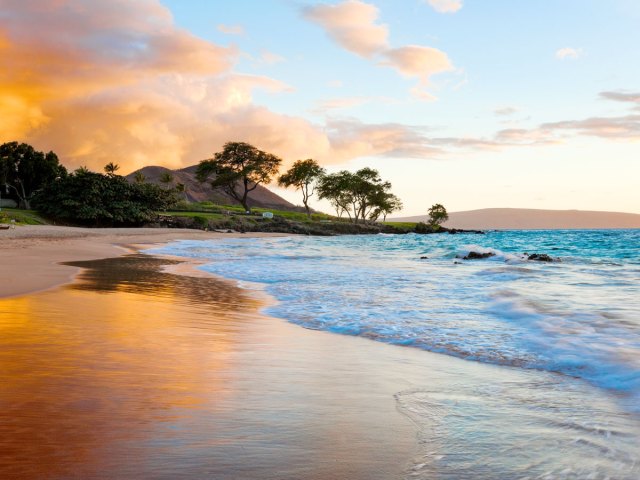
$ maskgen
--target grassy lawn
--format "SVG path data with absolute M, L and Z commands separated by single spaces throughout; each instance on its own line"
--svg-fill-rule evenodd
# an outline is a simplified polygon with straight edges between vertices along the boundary
M 0 212 L 0 223 L 8 223 L 13 219 L 17 225 L 44 225 L 49 223 L 41 217 L 34 211 L 30 210 L 22 210 L 11 208 L 7 208 L 3 207 Z
M 405 230 L 410 231 L 414 230 L 416 226 L 416 222 L 382 222 L 386 225 L 392 226 L 401 229 Z
M 188 218 L 199 217 L 203 217 L 209 219 L 221 219 L 226 217 L 224 214 L 201 211 L 167 211 L 165 212 L 160 212 L 159 215 L 163 216 L 188 217 Z
M 233 215 L 244 215 L 244 210 L 241 206 L 233 205 L 217 205 L 210 202 L 198 202 L 182 206 L 185 209 L 179 208 L 165 213 L 169 215 L 187 217 L 202 216 L 208 218 L 220 218 L 224 216 Z M 264 208 L 252 208 L 252 216 L 260 216 L 265 212 L 272 212 L 274 216 L 296 221 L 301 222 L 306 222 L 310 221 L 304 212 L 295 212 Z M 311 221 L 319 221 L 323 220 L 340 221 L 338 218 L 322 213 L 313 213 Z

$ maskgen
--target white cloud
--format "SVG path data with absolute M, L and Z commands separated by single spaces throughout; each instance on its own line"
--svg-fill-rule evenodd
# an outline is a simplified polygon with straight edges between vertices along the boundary
M 578 49 L 570 47 L 565 47 L 556 51 L 555 55 L 557 59 L 563 60 L 566 59 L 576 59 L 582 56 L 583 52 L 579 47 Z
M 284 57 L 274 53 L 267 51 L 263 51 L 260 55 L 260 61 L 263 63 L 268 65 L 272 65 L 286 61 Z
M 497 116 L 509 116 L 514 114 L 518 112 L 518 109 L 514 107 L 510 106 L 505 106 L 503 107 L 499 107 L 494 110 L 494 114 Z
M 427 3 L 435 10 L 440 13 L 454 13 L 461 9 L 463 5 L 462 0 L 427 0 Z
M 217 28 L 217 30 L 225 34 L 232 35 L 243 35 L 245 32 L 244 28 L 240 25 L 232 25 L 218 24 L 216 28 Z

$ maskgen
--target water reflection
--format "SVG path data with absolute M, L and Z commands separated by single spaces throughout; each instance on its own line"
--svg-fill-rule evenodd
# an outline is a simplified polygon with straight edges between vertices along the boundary
M 136 254 L 114 258 L 77 262 L 68 262 L 64 264 L 84 268 L 79 277 L 79 281 L 66 287 L 76 290 L 100 292 L 106 293 L 123 292 L 139 294 L 159 298 L 163 297 L 173 302 L 187 303 L 191 305 L 226 309 L 231 305 L 238 310 L 255 310 L 259 303 L 240 289 L 232 287 L 229 282 L 208 276 L 191 276 L 177 275 L 167 272 L 165 268 L 184 264 L 180 261 L 140 254 Z
M 52 292 L 0 301 L 0 332 L 2 343 L 0 354 L 0 478 L 116 478 L 124 458 L 144 462 L 152 441 L 156 453 L 176 441 L 189 442 L 190 435 L 175 436 L 173 429 L 191 427 L 197 432 L 198 417 L 206 408 L 211 408 L 229 392 L 230 357 L 227 353 L 244 313 L 253 311 L 257 302 L 224 282 L 211 279 L 180 276 L 162 272 L 159 268 L 176 262 L 137 255 L 122 258 L 72 264 L 86 268 L 76 284 Z
M 608 392 L 552 373 L 496 367 L 366 340 L 307 330 L 255 314 L 259 301 L 225 281 L 171 274 L 165 268 L 178 265 L 178 261 L 133 255 L 112 259 L 72 264 L 85 268 L 75 284 L 31 296 L 0 300 L 0 479 L 318 479 L 380 480 L 450 478 L 498 479 L 505 478 L 637 479 L 640 465 L 635 447 L 640 436 L 638 419 L 621 410 Z

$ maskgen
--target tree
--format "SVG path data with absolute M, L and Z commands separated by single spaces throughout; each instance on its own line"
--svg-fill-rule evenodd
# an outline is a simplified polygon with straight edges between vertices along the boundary
M 384 223 L 388 214 L 401 210 L 403 207 L 402 201 L 394 194 L 387 192 L 381 192 L 378 197 L 374 199 L 374 204 L 375 206 L 369 218 L 374 221 L 378 220 L 381 215 Z
M 301 190 L 303 197 L 303 203 L 308 217 L 311 218 L 311 214 L 308 202 L 309 198 L 314 194 L 317 181 L 326 173 L 325 169 L 318 164 L 314 159 L 307 159 L 305 160 L 297 160 L 287 172 L 279 177 L 278 182 L 280 186 L 287 187 L 295 186 L 296 190 Z
M 186 192 L 186 188 L 185 184 L 181 183 L 177 183 L 175 187 L 176 192 L 181 193 L 184 198 L 185 202 L 188 202 L 188 200 Z
M 435 230 L 439 229 L 441 224 L 448 220 L 449 216 L 444 206 L 440 204 L 435 204 L 428 210 L 429 218 L 429 225 Z
M 360 219 L 364 222 L 373 218 L 377 219 L 380 215 L 388 213 L 398 208 L 399 199 L 389 192 L 391 184 L 382 180 L 376 170 L 369 168 L 363 168 L 354 173 L 345 170 L 334 174 L 323 176 L 320 180 L 318 186 L 319 198 L 329 200 L 336 210 L 339 216 L 342 212 L 346 212 L 350 219 L 357 223 Z
M 162 173 L 159 179 L 159 181 L 167 186 L 174 181 L 174 177 L 169 171 L 165 171 L 167 172 Z
M 176 203 L 175 192 L 149 183 L 140 184 L 128 182 L 123 176 L 107 175 L 91 172 L 85 169 L 78 169 L 74 173 L 49 184 L 36 195 L 33 202 L 37 210 L 48 218 L 76 224 L 95 226 L 114 226 L 139 225 L 156 219 L 158 210 L 165 210 Z
M 141 171 L 137 171 L 134 176 L 135 183 L 140 184 L 141 184 L 145 183 L 146 179 L 146 177 Z
M 51 152 L 45 153 L 37 151 L 31 146 L 25 143 L 11 142 L 0 145 L 0 185 L 5 185 L 16 196 L 20 208 L 29 209 L 31 201 L 38 191 L 59 178 L 67 175 L 67 170 L 60 163 L 55 153 Z
M 228 142 L 224 146 L 222 151 L 215 154 L 212 159 L 204 160 L 199 163 L 196 173 L 198 180 L 202 182 L 206 181 L 212 174 L 216 177 L 211 181 L 212 188 L 221 188 L 242 205 L 246 212 L 250 212 L 250 207 L 248 203 L 248 194 L 255 189 L 262 183 L 269 183 L 274 175 L 276 175 L 282 160 L 276 156 L 258 149 L 252 145 L 242 142 Z
M 114 162 L 110 162 L 104 166 L 104 170 L 106 174 L 111 176 L 115 175 L 115 172 L 120 169 L 119 165 L 112 163 Z
M 352 192 L 353 174 L 348 171 L 344 170 L 339 172 L 321 177 L 318 183 L 318 195 L 320 199 L 327 199 L 335 209 L 338 217 L 342 217 L 345 212 L 349 217 L 349 219 L 353 220 L 351 209 L 352 201 L 353 197 Z

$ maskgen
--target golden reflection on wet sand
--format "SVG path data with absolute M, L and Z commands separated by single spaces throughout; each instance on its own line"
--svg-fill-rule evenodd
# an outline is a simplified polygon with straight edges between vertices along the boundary
M 96 474 L 116 466 L 108 464 L 136 455 L 136 443 L 154 440 L 159 420 L 167 429 L 186 411 L 196 411 L 209 401 L 212 391 L 218 398 L 225 394 L 225 380 L 215 375 L 216 367 L 231 360 L 224 354 L 235 333 L 229 317 L 255 310 L 256 302 L 223 282 L 210 279 L 186 277 L 161 273 L 158 266 L 169 262 L 143 256 L 128 257 L 77 264 L 87 268 L 79 282 L 57 291 L 0 301 L 0 332 L 2 339 L 0 358 L 2 385 L 0 424 L 3 431 L 0 452 L 0 470 L 3 478 L 49 478 Z
M 131 255 L 113 259 L 75 263 L 85 268 L 75 283 L 58 289 L 27 296 L 0 300 L 0 479 L 279 479 L 386 480 L 398 478 L 521 478 L 550 472 L 551 477 L 584 478 L 592 472 L 624 480 L 638 478 L 636 442 L 640 431 L 639 418 L 619 409 L 614 396 L 578 381 L 550 373 L 490 366 L 407 348 L 307 329 L 255 313 L 262 300 L 228 282 L 214 278 L 178 275 L 173 270 L 180 262 L 140 255 Z
M 317 383 L 305 381 L 309 372 L 295 362 L 306 353 L 293 348 L 277 361 L 279 368 L 264 368 L 287 347 L 271 340 L 286 337 L 290 325 L 265 330 L 265 320 L 255 313 L 260 301 L 225 281 L 172 274 L 162 270 L 179 262 L 142 255 L 131 255 L 113 259 L 73 263 L 85 268 L 75 283 L 59 289 L 23 297 L 0 300 L 0 384 L 0 478 L 40 479 L 59 478 L 267 478 L 297 478 L 300 472 L 323 472 L 314 463 L 322 463 L 334 478 L 373 478 L 375 471 L 352 460 L 336 465 L 337 460 L 315 454 L 337 456 L 341 445 L 363 455 L 371 446 L 353 444 L 353 438 L 367 438 L 346 412 L 342 420 L 333 413 L 341 410 L 340 403 L 320 410 L 330 390 L 330 375 Z M 401 460 L 387 467 L 395 472 L 402 470 Z M 316 355 L 316 363 L 330 364 Z M 267 319 L 272 327 L 281 322 Z M 410 434 L 405 444 L 414 444 Z

